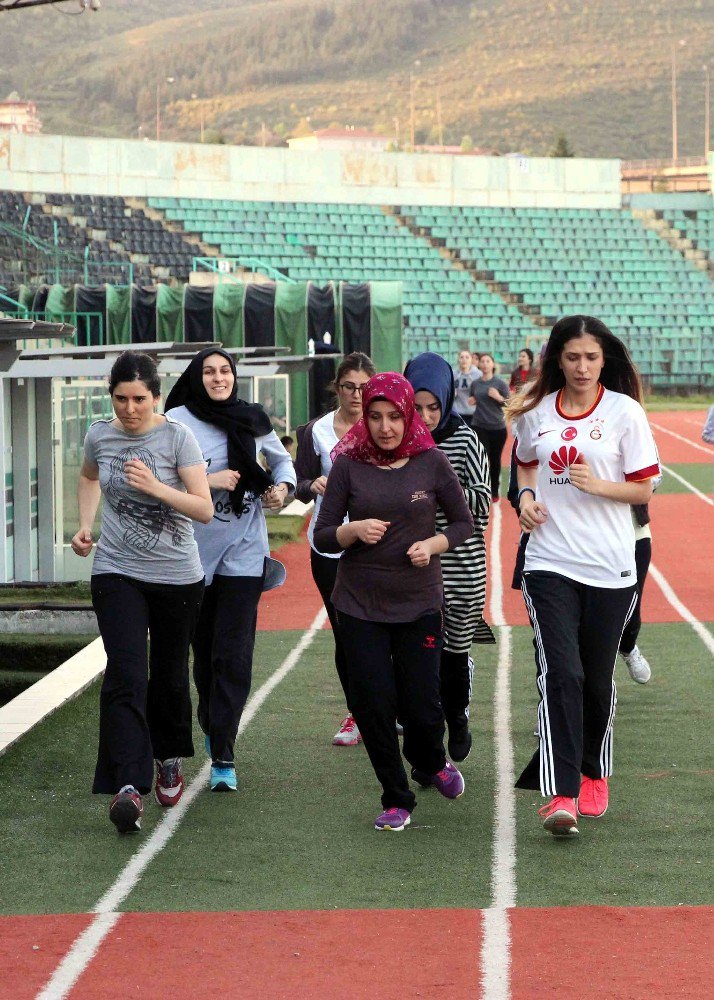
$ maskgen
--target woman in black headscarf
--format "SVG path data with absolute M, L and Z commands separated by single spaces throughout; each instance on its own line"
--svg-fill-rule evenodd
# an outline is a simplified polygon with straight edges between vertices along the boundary
M 484 449 L 475 433 L 453 408 L 455 387 L 453 372 L 442 356 L 426 351 L 413 359 L 406 365 L 405 376 L 415 390 L 415 405 L 438 447 L 447 456 L 461 484 L 474 521 L 473 535 L 464 543 L 441 555 L 445 608 L 444 637 L 441 661 L 441 699 L 448 730 L 448 753 L 455 762 L 463 761 L 471 750 L 472 737 L 469 728 L 469 712 L 474 664 L 470 652 L 472 643 L 494 643 L 494 636 L 483 618 L 486 584 L 486 555 L 484 533 L 488 522 L 491 494 L 488 462 Z M 437 530 L 441 530 L 446 522 L 440 509 L 437 513 Z M 413 772 L 414 779 L 429 778 Z
M 167 398 L 166 412 L 192 430 L 204 453 L 215 516 L 208 525 L 195 525 L 195 535 L 206 578 L 206 592 L 193 642 L 194 676 L 199 698 L 198 716 L 212 760 L 211 790 L 232 792 L 237 786 L 234 758 L 234 744 L 240 720 L 250 689 L 258 603 L 262 592 L 281 585 L 285 578 L 284 566 L 270 557 L 263 507 L 278 511 L 296 482 L 291 459 L 277 436 L 263 407 L 238 399 L 236 366 L 228 352 L 210 347 L 196 355 Z M 272 475 L 256 460 L 262 451 Z

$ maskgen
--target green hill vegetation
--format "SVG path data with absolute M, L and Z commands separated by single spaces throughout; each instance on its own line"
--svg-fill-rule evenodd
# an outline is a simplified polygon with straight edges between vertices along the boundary
M 75 17 L 45 8 L 0 16 L 0 92 L 14 90 L 37 101 L 47 132 L 135 137 L 154 136 L 158 86 L 163 139 L 198 139 L 202 121 L 207 141 L 278 144 L 297 131 L 334 125 L 368 126 L 405 144 L 409 138 L 413 107 L 416 142 L 460 143 L 466 134 L 476 146 L 538 155 L 548 153 L 562 134 L 577 156 L 666 157 L 671 151 L 670 92 L 672 45 L 676 48 L 679 73 L 679 155 L 702 155 L 704 138 L 704 65 L 714 49 L 713 0 L 673 4 L 667 0 L 487 0 L 202 0 L 173 0 L 167 18 L 165 2 L 106 0 L 100 13 Z

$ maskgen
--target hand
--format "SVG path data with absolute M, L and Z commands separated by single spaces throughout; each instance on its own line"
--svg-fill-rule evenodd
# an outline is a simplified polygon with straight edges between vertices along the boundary
M 91 530 L 87 528 L 81 528 L 73 537 L 71 541 L 71 549 L 79 556 L 84 557 L 88 556 L 93 546 L 93 542 Z
M 150 495 L 155 495 L 159 482 L 148 467 L 140 459 L 133 459 L 124 465 L 124 474 L 127 484 L 143 493 Z
M 544 523 L 547 519 L 548 513 L 546 506 L 541 502 L 531 499 L 526 499 L 525 493 L 521 501 L 519 519 L 519 523 L 523 531 L 529 533 L 540 524 Z
M 425 567 L 429 565 L 432 553 L 428 540 L 422 540 L 412 544 L 406 553 L 415 567 Z
M 310 488 L 313 493 L 320 496 L 324 495 L 327 483 L 327 476 L 320 476 L 311 483 Z
M 263 506 L 269 510 L 281 510 L 288 494 L 288 486 L 284 482 L 269 488 L 262 496 L 262 500 Z
M 490 387 L 487 391 L 487 395 L 498 402 L 503 402 L 504 398 L 495 387 Z
M 227 469 L 220 472 L 212 473 L 207 476 L 208 484 L 211 489 L 222 489 L 231 492 L 235 489 L 241 477 L 239 472 Z
M 597 495 L 599 490 L 600 480 L 594 475 L 583 455 L 579 454 L 574 462 L 569 469 L 569 477 L 572 485 L 586 494 Z
M 389 522 L 374 518 L 353 522 L 353 526 L 358 539 L 367 544 L 373 545 L 380 541 L 384 535 L 391 522 Z

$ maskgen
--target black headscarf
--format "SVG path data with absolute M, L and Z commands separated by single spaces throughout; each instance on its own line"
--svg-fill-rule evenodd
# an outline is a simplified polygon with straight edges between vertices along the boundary
M 168 395 L 165 406 L 165 411 L 184 405 L 198 419 L 216 426 L 227 432 L 228 468 L 239 473 L 241 478 L 231 494 L 233 509 L 236 516 L 240 517 L 246 492 L 262 495 L 273 483 L 272 478 L 256 460 L 254 439 L 268 434 L 273 429 L 270 419 L 262 406 L 241 401 L 237 395 L 237 374 L 234 360 L 227 352 L 218 348 L 208 348 L 198 353 L 192 360 Z M 234 379 L 233 389 L 229 398 L 223 401 L 215 401 L 210 398 L 203 383 L 203 360 L 216 353 L 230 363 Z

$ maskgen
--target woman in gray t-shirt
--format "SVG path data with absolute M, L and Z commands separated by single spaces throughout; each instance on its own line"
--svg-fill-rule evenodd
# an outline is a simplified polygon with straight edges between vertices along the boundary
M 156 366 L 148 356 L 126 351 L 115 362 L 108 382 L 116 418 L 94 422 L 88 431 L 78 490 L 80 527 L 70 543 L 77 556 L 88 557 L 93 545 L 92 529 L 100 499 L 104 498 L 101 529 L 92 571 L 92 600 L 108 659 L 101 692 L 99 750 L 92 792 L 113 794 L 109 817 L 121 834 L 140 829 L 143 795 L 151 790 L 155 759 L 157 764 L 155 796 L 161 806 L 174 806 L 180 799 L 184 786 L 180 758 L 193 755 L 188 650 L 203 594 L 203 574 L 190 520 L 210 521 L 213 511 L 202 453 L 193 435 L 182 425 L 155 413 L 161 390 Z M 147 663 L 147 633 L 150 639 L 150 655 Z
M 472 422 L 472 426 L 487 453 L 490 470 L 492 500 L 496 503 L 499 499 L 499 491 L 501 467 L 501 457 L 507 434 L 503 410 L 509 396 L 509 389 L 507 383 L 495 375 L 495 362 L 491 354 L 482 353 L 479 360 L 479 367 L 482 377 L 471 385 L 471 401 L 475 406 Z

